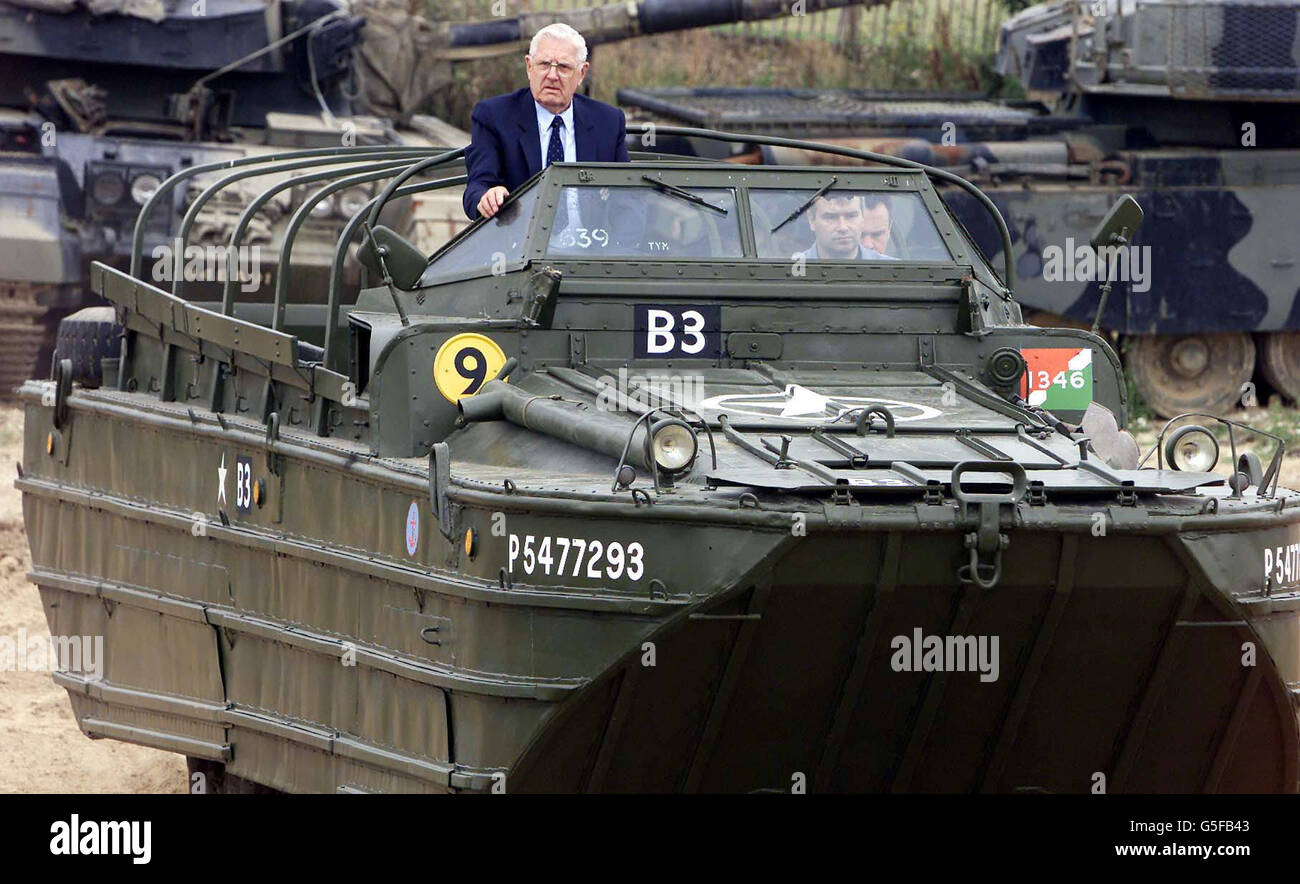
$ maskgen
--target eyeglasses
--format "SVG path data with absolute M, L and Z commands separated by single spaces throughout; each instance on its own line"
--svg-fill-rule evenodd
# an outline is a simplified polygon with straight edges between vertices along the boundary
M 561 77 L 566 78 L 574 74 L 577 68 L 571 64 L 555 61 L 534 61 L 530 63 L 534 69 L 545 70 L 548 75 L 552 69 L 556 71 Z

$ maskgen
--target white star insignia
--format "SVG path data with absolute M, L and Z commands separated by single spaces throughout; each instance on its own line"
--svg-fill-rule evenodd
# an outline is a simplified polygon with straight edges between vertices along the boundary
M 846 414 L 871 405 L 883 405 L 892 410 L 897 421 L 928 420 L 943 414 L 941 410 L 927 405 L 884 398 L 847 395 L 828 396 L 797 384 L 787 384 L 783 391 L 754 394 L 726 394 L 707 398 L 697 404 L 695 410 L 702 414 L 706 412 L 728 412 L 734 415 L 751 415 L 767 418 L 791 418 L 820 423 L 840 419 Z
M 799 385 L 789 385 L 785 391 L 786 401 L 780 413 L 780 417 L 786 417 L 812 415 L 825 416 L 829 398 Z
M 220 505 L 226 503 L 226 492 L 225 487 L 226 477 L 228 470 L 225 466 L 224 461 L 224 452 L 221 459 L 221 463 L 218 469 L 219 482 L 218 501 Z

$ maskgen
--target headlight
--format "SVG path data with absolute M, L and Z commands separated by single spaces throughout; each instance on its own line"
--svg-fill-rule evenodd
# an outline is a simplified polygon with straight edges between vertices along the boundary
M 362 210 L 371 197 L 363 188 L 349 188 L 339 195 L 339 206 L 341 215 L 345 218 L 351 218 Z
M 668 474 L 675 474 L 689 467 L 696 457 L 697 441 L 694 431 L 683 421 L 675 419 L 667 419 L 658 422 L 651 428 L 650 441 L 652 457 L 658 468 Z
M 156 175 L 145 173 L 135 177 L 131 183 L 131 197 L 138 205 L 144 205 L 157 191 L 161 185 L 161 181 Z
M 1204 427 L 1197 425 L 1189 425 L 1180 428 L 1171 435 L 1166 443 L 1165 454 L 1171 467 L 1176 470 L 1196 472 L 1211 472 L 1217 464 L 1219 456 L 1219 449 L 1217 441 L 1213 433 Z
M 114 171 L 101 171 L 94 174 L 90 184 L 90 193 L 93 200 L 97 203 L 104 206 L 113 206 L 120 202 L 126 190 L 125 182 L 122 173 Z
M 328 196 L 323 199 L 314 205 L 310 211 L 311 216 L 317 218 L 328 217 L 334 213 L 335 200 L 334 196 Z

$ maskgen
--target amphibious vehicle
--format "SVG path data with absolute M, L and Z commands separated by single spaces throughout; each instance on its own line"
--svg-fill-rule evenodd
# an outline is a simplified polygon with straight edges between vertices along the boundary
M 336 254 L 356 235 L 372 282 L 347 309 L 332 285 L 311 332 L 287 334 L 277 304 L 266 326 L 186 301 L 133 274 L 95 264 L 93 287 L 112 303 L 120 335 L 106 353 L 87 341 L 58 356 L 53 379 L 27 381 L 21 488 L 33 570 L 53 635 L 103 635 L 103 675 L 59 671 L 84 733 L 181 752 L 221 790 L 483 792 L 1296 792 L 1300 671 L 1300 494 L 1278 486 L 1282 441 L 1226 422 L 1224 469 L 1214 428 L 1179 424 L 1141 463 L 1127 424 L 1126 388 L 1116 353 L 1094 333 L 1024 325 L 1011 264 L 990 265 L 935 191 L 939 180 L 980 202 L 1005 242 L 1007 225 L 980 190 L 949 173 L 878 153 L 765 137 L 764 143 L 874 161 L 875 167 L 751 167 L 638 155 L 628 164 L 552 164 L 514 192 L 497 217 L 478 221 L 430 258 L 378 222 L 384 202 L 406 191 L 455 186 L 457 150 L 411 163 L 353 218 Z M 1099 248 L 1131 238 L 1141 214 L 1123 199 L 1093 234 Z M 755 136 L 661 127 L 658 135 L 752 142 Z M 891 219 L 884 239 L 855 240 L 884 205 Z

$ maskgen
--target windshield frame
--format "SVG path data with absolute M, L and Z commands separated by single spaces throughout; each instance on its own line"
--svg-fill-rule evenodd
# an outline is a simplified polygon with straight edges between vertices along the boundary
M 934 279 L 935 270 L 969 268 L 982 280 L 993 286 L 998 277 L 955 221 L 930 179 L 922 171 L 887 167 L 831 166 L 752 166 L 719 162 L 638 161 L 630 163 L 555 163 L 535 175 L 511 194 L 516 199 L 530 190 L 538 189 L 538 198 L 524 240 L 522 259 L 509 261 L 504 268 L 507 272 L 549 264 L 571 278 L 667 275 L 668 268 L 685 267 L 691 276 L 743 266 L 757 267 L 763 277 L 789 264 L 787 259 L 758 257 L 749 190 L 817 190 L 835 176 L 837 189 L 894 193 L 913 192 L 919 195 L 952 257 L 950 261 L 892 260 L 888 261 L 818 260 L 819 273 L 811 281 L 831 279 L 855 280 Z M 579 256 L 547 256 L 553 218 L 564 186 L 631 186 L 652 189 L 652 185 L 640 179 L 645 173 L 662 179 L 665 183 L 688 190 L 723 187 L 734 189 L 743 256 L 735 258 L 690 257 L 660 258 Z M 419 288 L 425 288 L 489 275 L 479 271 L 423 280 L 440 257 L 482 227 L 486 220 L 480 218 L 434 253 L 429 260 Z
M 890 195 L 916 193 L 926 209 L 943 246 L 948 250 L 950 257 L 946 259 L 926 260 L 896 258 L 884 260 L 817 258 L 817 265 L 861 266 L 869 264 L 875 266 L 922 266 L 926 267 L 960 265 L 972 263 L 953 246 L 966 240 L 956 229 L 946 230 L 940 219 L 950 222 L 944 205 L 933 188 L 916 187 L 916 176 L 898 176 L 886 173 L 874 187 L 868 187 L 851 177 L 847 181 L 843 170 L 824 170 L 820 177 L 796 184 L 786 183 L 755 183 L 746 187 L 747 202 L 752 213 L 752 196 L 754 192 L 795 191 L 813 194 L 832 185 L 830 194 L 849 192 L 858 193 L 869 192 Z M 791 261 L 788 257 L 754 257 L 755 262 L 785 265 Z M 808 204 L 801 213 L 786 220 L 796 224 L 812 208 Z
M 457 272 L 432 275 L 431 271 L 437 261 L 465 240 L 472 236 L 492 220 L 481 216 L 471 222 L 466 228 L 436 249 L 428 258 L 415 290 L 492 275 L 476 270 L 464 270 Z M 540 201 L 528 219 L 522 242 L 521 257 L 509 261 L 503 266 L 506 272 L 522 269 L 530 260 L 530 246 L 540 217 L 547 213 L 540 210 Z M 543 175 L 544 171 L 532 176 L 509 195 L 505 205 L 510 205 L 526 197 Z
M 602 264 L 654 261 L 659 262 L 669 261 L 675 264 L 709 264 L 742 262 L 754 260 L 753 244 L 748 235 L 748 206 L 743 207 L 745 196 L 741 188 L 734 184 L 714 184 L 684 183 L 669 179 L 661 183 L 695 195 L 695 191 L 728 191 L 733 206 L 719 220 L 736 225 L 735 237 L 740 246 L 740 254 L 723 256 L 705 255 L 701 256 L 640 254 L 607 255 L 596 252 L 585 254 L 551 254 L 549 232 L 545 237 L 542 259 L 549 263 L 594 262 Z M 633 181 L 623 182 L 560 182 L 555 189 L 557 203 L 567 187 L 586 188 L 635 189 L 673 201 L 679 198 L 661 190 L 649 181 L 643 180 L 636 174 Z M 693 204 L 683 199 L 681 206 L 692 209 Z M 700 207 L 697 211 L 706 212 L 710 210 Z
M 729 189 L 733 191 L 742 255 L 734 257 L 674 257 L 667 263 L 704 265 L 755 261 L 755 250 L 749 223 L 748 203 L 734 165 L 713 163 L 642 162 L 616 163 L 556 163 L 542 173 L 541 186 L 545 192 L 541 203 L 547 210 L 542 224 L 534 229 L 529 255 L 534 260 L 560 265 L 635 265 L 647 263 L 663 264 L 666 258 L 646 256 L 601 257 L 595 256 L 548 256 L 551 222 L 564 187 L 633 187 L 653 194 L 657 189 L 641 176 L 648 175 L 674 187 L 690 191 L 705 189 Z

